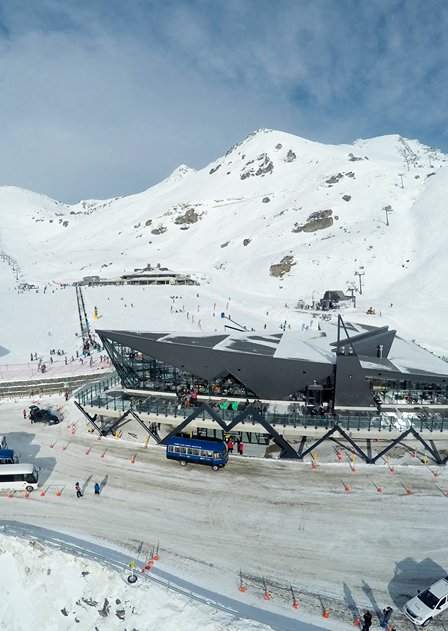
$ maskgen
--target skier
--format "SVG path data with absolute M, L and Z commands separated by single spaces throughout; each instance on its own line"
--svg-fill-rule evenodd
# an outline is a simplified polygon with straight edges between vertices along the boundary
M 372 623 L 372 614 L 368 611 L 366 611 L 363 617 L 364 621 L 362 629 L 362 631 L 369 631 L 370 627 Z
M 23 418 L 26 419 L 27 415 L 26 409 L 23 409 Z
M 79 482 L 76 482 L 75 486 L 76 494 L 77 498 L 83 497 L 83 496 Z
M 383 615 L 383 619 L 381 623 L 381 627 L 385 629 L 389 626 L 389 622 L 393 612 L 393 610 L 389 605 L 388 607 L 382 610 Z
M 94 494 L 98 496 L 100 495 L 100 489 L 101 491 L 100 484 L 97 482 L 95 482 L 94 489 Z
M 242 457 L 244 450 L 244 444 L 241 439 L 238 444 L 238 452 Z

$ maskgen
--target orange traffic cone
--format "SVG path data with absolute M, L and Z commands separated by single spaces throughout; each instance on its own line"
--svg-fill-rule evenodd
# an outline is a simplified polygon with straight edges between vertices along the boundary
M 361 625 L 361 621 L 359 617 L 355 619 L 353 625 L 354 623 L 354 626 L 360 627 Z
M 272 598 L 271 597 L 268 591 L 265 591 L 264 598 L 267 602 L 268 601 Z
M 62 494 L 62 492 L 59 488 L 56 493 L 56 496 L 60 497 Z
M 43 489 L 41 489 L 40 495 L 41 497 L 45 496 L 45 490 Z
M 298 609 L 299 608 L 299 604 L 297 600 L 298 599 L 294 599 L 292 607 L 295 609 Z
M 327 608 L 324 608 L 322 615 L 323 618 L 329 618 L 329 612 Z
M 350 489 L 347 483 L 345 486 L 345 492 L 350 492 Z
M 28 499 L 30 495 L 28 491 L 25 491 L 24 495 L 24 499 Z
M 135 464 L 136 459 L 136 455 L 133 455 L 130 462 L 132 463 L 130 464 Z
M 239 588 L 239 591 L 243 593 L 246 591 L 246 587 L 243 582 L 242 582 Z

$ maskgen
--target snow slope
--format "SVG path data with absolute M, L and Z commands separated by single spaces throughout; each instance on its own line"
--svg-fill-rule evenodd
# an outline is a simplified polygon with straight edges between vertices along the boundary
M 0 188 L 0 250 L 9 260 L 0 260 L 0 290 L 15 315 L 30 309 L 52 317 L 53 311 L 42 306 L 32 307 L 31 298 L 11 297 L 19 281 L 55 288 L 55 282 L 73 281 L 94 273 L 108 278 L 156 262 L 178 272 L 191 273 L 201 284 L 199 291 L 203 302 L 225 308 L 231 296 L 234 306 L 231 315 L 247 324 L 277 326 L 282 320 L 295 318 L 291 309 L 300 297 L 309 302 L 322 296 L 326 289 L 359 288 L 360 278 L 363 286 L 357 302 L 362 314 L 372 305 L 381 313 L 382 323 L 398 327 L 399 332 L 448 354 L 443 325 L 448 300 L 441 288 L 447 267 L 448 235 L 444 199 L 448 186 L 447 156 L 417 142 L 394 135 L 357 141 L 350 145 L 322 145 L 279 131 L 259 130 L 231 149 L 226 154 L 197 172 L 182 165 L 163 182 L 141 193 L 117 199 L 84 201 L 70 207 L 37 194 L 10 187 Z M 153 294 L 148 290 L 138 307 L 146 314 L 144 328 L 154 329 L 180 326 L 177 320 L 153 305 L 154 295 L 169 301 L 169 296 L 181 294 L 187 310 L 194 305 L 197 288 L 167 288 Z M 74 297 L 70 296 L 70 309 L 61 304 L 62 296 L 57 300 L 64 322 L 75 328 L 77 318 L 71 316 Z M 28 340 L 22 349 L 3 338 L 0 343 L 24 359 L 29 355 Z M 131 328 L 142 319 L 136 316 L 121 318 L 114 312 L 117 328 Z M 216 322 L 208 318 L 201 320 L 202 330 L 215 330 Z M 283 262 L 279 277 L 271 275 L 271 266 Z M 121 297 L 133 296 L 129 287 L 120 288 Z M 47 335 L 51 327 L 39 328 L 39 337 Z M 89 309 L 99 300 L 93 293 Z M 196 328 L 185 321 L 180 328 Z M 3 361 L 15 361 L 13 356 L 4 356 Z M 286 303 L 289 311 L 280 313 Z

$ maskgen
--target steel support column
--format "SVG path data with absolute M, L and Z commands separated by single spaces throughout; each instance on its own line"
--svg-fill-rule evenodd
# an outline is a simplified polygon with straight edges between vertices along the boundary
M 88 421 L 100 435 L 101 436 L 106 436 L 108 432 L 105 432 L 97 425 L 96 420 L 98 415 L 96 413 L 93 417 L 89 415 L 77 401 L 74 401 L 75 406 L 77 407 L 82 414 L 86 417 Z

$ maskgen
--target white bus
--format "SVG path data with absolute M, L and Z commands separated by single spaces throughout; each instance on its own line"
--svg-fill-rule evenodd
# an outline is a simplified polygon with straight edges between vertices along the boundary
M 33 464 L 5 464 L 0 467 L 0 489 L 15 490 L 24 490 L 31 492 L 36 488 L 37 488 L 39 475 L 38 470 Z

